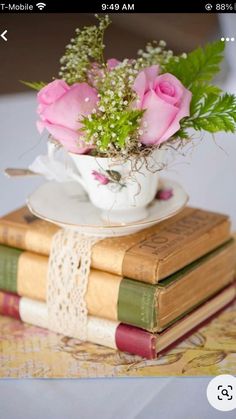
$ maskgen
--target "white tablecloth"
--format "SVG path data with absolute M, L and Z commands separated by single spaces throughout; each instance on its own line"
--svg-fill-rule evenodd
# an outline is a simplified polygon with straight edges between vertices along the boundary
M 95 418 L 110 419 L 199 419 L 216 419 L 235 418 L 235 411 L 229 412 L 219 412 L 209 405 L 206 396 L 206 388 L 210 378 L 198 378 L 158 378 L 125 379 L 67 380 L 11 380 L 0 383 L 0 417 L 6 419 L 91 419 Z

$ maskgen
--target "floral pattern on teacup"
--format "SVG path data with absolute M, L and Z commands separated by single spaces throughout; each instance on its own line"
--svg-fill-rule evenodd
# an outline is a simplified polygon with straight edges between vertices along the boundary
M 169 200 L 172 196 L 173 198 L 173 189 L 171 188 L 165 188 L 167 189 L 162 189 L 158 190 L 158 191 L 155 198 L 159 200 Z
M 109 170 L 99 171 L 94 170 L 93 169 L 92 174 L 95 180 L 99 182 L 100 185 L 109 185 L 109 189 L 112 191 L 116 192 L 116 191 L 121 189 L 126 186 L 124 182 L 122 181 L 122 177 L 120 173 L 117 171 L 113 170 Z

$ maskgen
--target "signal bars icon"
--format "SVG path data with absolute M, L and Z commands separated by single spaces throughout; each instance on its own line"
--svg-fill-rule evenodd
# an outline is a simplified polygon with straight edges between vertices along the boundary
M 36 5 L 40 11 L 43 10 L 46 5 L 45 3 L 37 3 Z

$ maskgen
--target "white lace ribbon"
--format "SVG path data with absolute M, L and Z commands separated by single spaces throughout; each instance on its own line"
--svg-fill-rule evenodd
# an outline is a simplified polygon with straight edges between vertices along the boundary
M 83 340 L 87 340 L 87 309 L 85 299 L 89 277 L 91 260 L 91 250 L 93 245 L 102 238 L 83 235 L 72 229 L 61 229 L 54 235 L 49 260 L 47 287 L 47 299 L 49 327 L 53 331 Z

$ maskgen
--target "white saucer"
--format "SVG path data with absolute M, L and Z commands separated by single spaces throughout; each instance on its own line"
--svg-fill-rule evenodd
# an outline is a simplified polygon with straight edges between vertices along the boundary
M 27 204 L 31 212 L 38 217 L 63 227 L 75 228 L 80 232 L 89 235 L 104 237 L 122 236 L 131 234 L 160 222 L 174 215 L 183 209 L 186 205 L 188 201 L 188 195 L 178 183 L 168 179 L 161 179 L 161 189 L 173 189 L 173 196 L 167 200 L 159 200 L 155 199 L 148 207 L 149 214 L 146 219 L 127 224 L 117 224 L 105 222 L 101 219 L 99 210 L 91 204 L 80 185 L 76 182 L 59 183 L 55 181 L 48 182 L 42 185 L 31 194 L 28 199 Z

